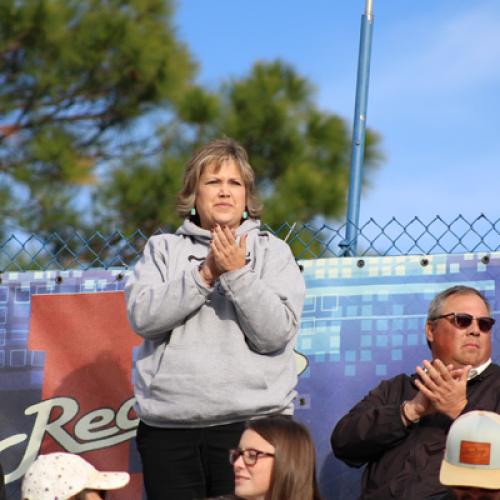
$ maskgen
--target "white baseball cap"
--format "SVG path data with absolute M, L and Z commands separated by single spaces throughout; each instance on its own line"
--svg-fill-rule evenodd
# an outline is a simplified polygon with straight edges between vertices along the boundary
M 443 485 L 452 486 L 465 486 L 496 490 L 500 488 L 500 415 L 493 412 L 476 410 L 468 412 L 456 419 L 450 428 L 447 438 L 445 452 L 440 471 L 440 481 Z
M 81 457 L 74 454 L 58 452 L 39 456 L 29 467 L 23 479 L 22 486 L 22 500 L 66 500 L 86 489 L 97 490 L 111 490 L 121 488 L 129 482 L 131 476 L 126 472 L 101 472 Z

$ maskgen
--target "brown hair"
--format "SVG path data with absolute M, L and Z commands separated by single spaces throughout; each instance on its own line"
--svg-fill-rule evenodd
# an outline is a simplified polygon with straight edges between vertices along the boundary
M 305 426 L 285 416 L 274 416 L 266 418 L 251 420 L 246 424 L 246 429 L 250 429 L 257 433 L 275 448 L 275 456 L 270 489 L 266 496 L 266 500 L 321 500 L 316 479 L 316 456 L 313 442 L 309 432 Z
M 209 165 L 214 165 L 218 170 L 225 161 L 232 159 L 239 169 L 245 186 L 246 196 L 246 208 L 250 217 L 255 218 L 260 217 L 262 208 L 256 194 L 255 177 L 253 170 L 248 160 L 248 156 L 244 148 L 234 140 L 226 137 L 227 138 L 217 139 L 210 142 L 196 151 L 192 156 L 186 165 L 184 175 L 182 188 L 177 198 L 177 212 L 183 219 L 190 214 L 190 210 L 195 206 L 195 199 L 196 191 L 200 177 L 204 169 Z

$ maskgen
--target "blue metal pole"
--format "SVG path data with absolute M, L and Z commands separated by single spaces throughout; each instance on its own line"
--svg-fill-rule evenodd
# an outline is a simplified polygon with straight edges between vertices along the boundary
M 366 125 L 366 117 L 368 98 L 370 64 L 371 46 L 373 23 L 372 0 L 366 0 L 365 13 L 362 17 L 361 26 L 356 95 L 352 143 L 352 151 L 350 167 L 350 183 L 349 188 L 345 239 L 340 244 L 344 256 L 351 256 L 356 255 L 359 223 L 360 201 L 362 184 Z

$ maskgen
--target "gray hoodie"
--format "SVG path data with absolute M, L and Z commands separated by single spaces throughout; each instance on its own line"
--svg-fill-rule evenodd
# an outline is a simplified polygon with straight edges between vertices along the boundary
M 137 414 L 148 425 L 163 427 L 198 427 L 230 423 L 256 416 L 277 413 L 292 413 L 297 379 L 293 350 L 305 294 L 304 281 L 288 245 L 268 232 L 260 231 L 260 220 L 247 220 L 236 231 L 237 239 L 247 232 L 247 263 L 243 268 L 222 274 L 213 287 L 207 286 L 197 270 L 209 252 L 210 232 L 186 220 L 174 235 L 168 234 L 151 237 L 125 288 L 128 316 L 133 329 L 145 339 L 137 355 L 135 389 Z

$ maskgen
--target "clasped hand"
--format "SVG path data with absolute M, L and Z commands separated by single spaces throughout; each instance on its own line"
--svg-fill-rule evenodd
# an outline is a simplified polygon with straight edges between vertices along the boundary
M 216 225 L 212 230 L 212 240 L 210 244 L 210 251 L 200 271 L 203 278 L 210 286 L 222 274 L 226 272 L 242 268 L 246 262 L 246 240 L 247 236 L 245 233 L 240 239 L 239 244 L 237 243 L 235 233 L 225 226 Z
M 467 379 L 469 371 L 471 367 L 467 366 L 463 368 L 455 369 L 452 364 L 447 366 L 437 358 L 432 363 L 426 360 L 423 361 L 423 367 L 418 366 L 416 370 L 419 377 L 414 381 L 419 391 L 417 395 L 411 402 L 411 409 L 418 418 L 436 412 L 444 414 L 454 419 L 460 415 L 467 403 L 466 393 Z

